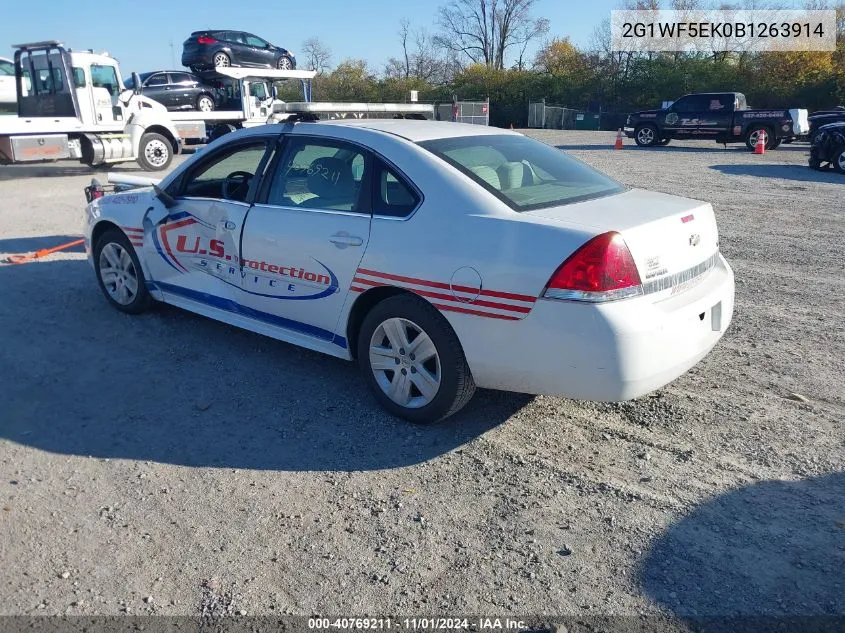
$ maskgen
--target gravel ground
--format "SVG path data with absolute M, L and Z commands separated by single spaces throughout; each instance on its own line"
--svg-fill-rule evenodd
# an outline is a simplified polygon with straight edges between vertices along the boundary
M 735 322 L 712 354 L 688 374 L 648 398 L 612 405 L 481 391 L 465 411 L 443 427 L 418 428 L 390 419 L 370 400 L 354 366 L 164 306 L 139 318 L 122 315 L 105 304 L 82 252 L 64 252 L 27 265 L 0 266 L 0 556 L 0 615 L 49 614 L 455 614 L 631 615 L 667 618 L 713 615 L 845 615 L 845 389 L 844 178 L 806 169 L 807 145 L 789 145 L 761 156 L 704 142 L 674 143 L 661 149 L 612 151 L 613 133 L 530 131 L 628 184 L 712 201 L 719 219 L 723 251 L 735 269 L 738 284 Z M 62 243 L 78 233 L 88 168 L 65 166 L 0 168 L 0 257 Z

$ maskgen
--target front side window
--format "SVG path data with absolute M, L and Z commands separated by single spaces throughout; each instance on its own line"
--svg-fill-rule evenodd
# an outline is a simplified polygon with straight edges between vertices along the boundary
M 15 74 L 14 63 L 4 60 L 0 60 L 0 75 L 7 76 L 14 76 Z
M 147 87 L 163 86 L 168 84 L 166 73 L 158 73 L 150 76 L 143 84 Z
M 334 140 L 294 138 L 289 143 L 268 194 L 268 204 L 283 206 L 343 211 L 362 211 L 362 183 L 365 177 L 367 161 L 363 151 L 353 146 Z
M 678 113 L 697 112 L 705 111 L 709 109 L 709 99 L 703 95 L 693 95 L 682 98 L 673 105 L 672 109 Z
M 522 211 L 568 204 L 615 194 L 624 191 L 624 187 L 616 181 L 557 149 L 533 139 L 519 135 L 482 135 L 439 139 L 420 142 L 421 146 L 447 162 L 481 185 L 516 211 Z
M 267 48 L 267 42 L 260 38 L 253 35 L 245 34 L 245 40 L 248 45 L 259 48 Z
M 196 197 L 238 201 L 243 202 L 246 198 L 267 150 L 267 142 L 262 139 L 221 150 L 198 167 L 187 179 L 181 189 L 180 196 Z
M 111 96 L 117 96 L 121 88 L 114 66 L 108 66 L 92 64 L 90 69 L 91 71 L 92 87 L 106 88 Z

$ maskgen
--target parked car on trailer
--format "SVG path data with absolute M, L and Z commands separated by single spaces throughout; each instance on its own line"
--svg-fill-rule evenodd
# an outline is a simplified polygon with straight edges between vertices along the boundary
M 667 109 L 636 112 L 628 116 L 624 128 L 625 134 L 641 146 L 664 145 L 674 139 L 711 139 L 720 143 L 732 143 L 745 142 L 748 148 L 753 150 L 761 133 L 765 133 L 767 149 L 775 149 L 782 141 L 805 135 L 809 132 L 806 109 L 788 109 L 754 110 L 747 107 L 745 96 L 741 93 L 729 92 L 725 93 L 702 93 L 685 95 L 672 103 Z
M 825 124 L 817 129 L 812 142 L 809 160 L 809 166 L 814 169 L 820 169 L 831 167 L 838 172 L 845 174 L 845 121 Z
M 276 46 L 257 36 L 247 32 L 230 30 L 203 30 L 194 32 L 183 44 L 182 65 L 196 72 L 206 69 L 231 66 L 266 68 L 272 68 L 284 70 L 296 69 L 296 60 L 293 52 L 281 47 Z
M 245 129 L 224 136 L 151 187 L 107 195 L 92 182 L 82 230 L 98 283 L 109 304 L 126 313 L 142 312 L 153 298 L 262 334 L 359 363 L 376 400 L 394 415 L 419 423 L 437 422 L 461 409 L 479 387 L 607 401 L 635 399 L 677 378 L 705 357 L 730 325 L 734 302 L 734 273 L 720 252 L 715 215 L 709 203 L 626 187 L 554 148 L 517 133 L 466 124 L 391 119 L 323 122 L 291 122 Z
M 139 74 L 141 94 L 162 104 L 169 110 L 196 110 L 204 112 L 212 111 L 217 107 L 216 91 L 215 87 L 203 81 L 199 76 L 183 71 L 157 71 Z M 135 90 L 134 79 L 125 80 L 126 88 Z

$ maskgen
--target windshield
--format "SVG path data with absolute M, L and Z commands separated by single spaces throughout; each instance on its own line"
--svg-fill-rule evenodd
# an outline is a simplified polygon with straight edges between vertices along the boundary
M 533 139 L 519 135 L 486 135 L 437 139 L 418 143 L 423 147 L 455 167 L 480 184 L 516 211 L 523 211 L 572 203 L 615 194 L 625 190 L 622 185 L 561 151 Z

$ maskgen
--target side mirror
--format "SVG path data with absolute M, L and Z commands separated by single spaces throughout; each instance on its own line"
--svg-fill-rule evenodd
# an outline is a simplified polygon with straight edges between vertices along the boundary
M 138 95 L 141 94 L 141 81 L 139 76 L 137 72 L 132 72 L 132 76 L 134 87 L 134 94 Z
M 172 208 L 176 203 L 175 199 L 169 195 L 166 191 L 162 189 L 157 185 L 153 185 L 153 189 L 157 197 L 167 209 Z

